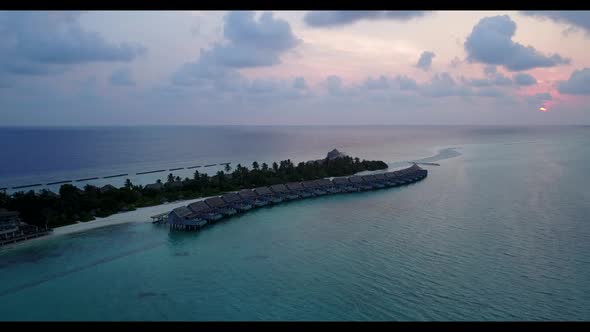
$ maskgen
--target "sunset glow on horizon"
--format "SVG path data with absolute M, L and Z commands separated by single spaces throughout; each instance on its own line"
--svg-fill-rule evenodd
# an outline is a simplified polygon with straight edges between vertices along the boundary
M 0 123 L 9 126 L 47 125 L 99 125 L 248 124 L 252 125 L 293 124 L 447 124 L 513 124 L 590 123 L 590 58 L 585 50 L 590 48 L 590 17 L 590 11 L 568 12 L 476 11 L 228 11 L 156 11 L 86 12 L 0 11 L 0 28 L 6 35 L 0 43 L 4 52 L 0 60 Z M 536 117 L 531 108 L 560 116 Z

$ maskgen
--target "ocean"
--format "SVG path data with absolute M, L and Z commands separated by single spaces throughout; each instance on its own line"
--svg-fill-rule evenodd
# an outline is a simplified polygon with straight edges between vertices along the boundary
M 124 173 L 135 183 L 150 183 L 170 172 L 136 176 L 136 172 L 228 162 L 245 165 L 289 159 L 295 162 L 323 158 L 333 147 L 361 159 L 385 160 L 392 169 L 409 166 L 408 161 L 438 162 L 441 166 L 422 166 L 429 170 L 428 178 L 408 186 L 361 193 L 321 197 L 259 209 L 193 233 L 170 232 L 165 226 L 152 225 L 149 221 L 111 226 L 0 249 L 0 320 L 162 320 L 233 321 L 237 320 L 390 321 L 421 321 L 590 320 L 590 199 L 588 170 L 590 162 L 590 126 L 505 127 L 485 126 L 354 126 L 342 127 L 284 126 L 239 126 L 205 127 L 173 127 L 43 128 L 0 128 L 0 187 L 6 187 Z M 91 180 L 92 184 L 122 184 L 125 178 Z M 182 177 L 191 176 L 193 169 L 171 172 Z M 220 166 L 197 169 L 214 173 Z

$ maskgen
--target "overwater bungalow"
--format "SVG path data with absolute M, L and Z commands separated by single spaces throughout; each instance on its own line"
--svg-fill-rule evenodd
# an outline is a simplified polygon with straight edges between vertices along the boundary
M 373 188 L 374 187 L 370 184 L 365 182 L 361 176 L 353 176 L 349 177 L 349 180 L 352 185 L 353 186 L 361 190 L 372 190 Z
M 205 203 L 217 212 L 222 214 L 225 216 L 229 216 L 233 215 L 237 213 L 236 209 L 233 208 L 227 204 L 224 200 L 217 196 L 218 197 L 214 197 L 210 198 L 204 200 Z
M 297 182 L 292 182 L 286 184 L 287 189 L 303 198 L 306 198 L 314 196 L 313 190 L 309 190 L 303 187 L 301 183 Z
M 378 173 L 380 174 L 375 174 L 374 177 L 377 182 L 382 184 L 386 187 L 390 187 L 393 186 L 393 183 L 389 181 L 384 173 Z
M 270 201 L 258 195 L 255 191 L 247 189 L 243 189 L 238 192 L 238 196 L 240 197 L 243 202 L 250 204 L 256 207 L 260 207 L 268 205 Z
M 376 188 L 381 189 L 386 187 L 386 185 L 381 182 L 383 181 L 378 180 L 375 175 L 371 175 L 365 175 L 360 177 L 367 183 Z
M 357 192 L 361 190 L 366 190 L 398 185 L 404 183 L 412 183 L 427 177 L 428 171 L 416 166 L 398 171 L 360 176 L 340 177 L 331 180 L 323 179 L 274 185 L 270 187 L 261 187 L 251 190 L 245 189 L 235 193 L 229 193 L 222 196 L 209 198 L 202 201 L 192 203 L 187 207 L 176 208 L 167 215 L 171 228 L 189 230 L 196 230 L 213 221 L 220 219 L 224 216 L 231 216 L 239 211 L 244 212 L 255 206 L 263 206 L 270 202 L 279 203 L 284 199 L 288 200 L 303 197 L 312 197 L 328 193 L 347 192 Z M 151 217 L 159 221 L 164 218 L 160 215 Z
M 300 197 L 297 193 L 293 192 L 287 188 L 284 184 L 277 184 L 269 187 L 269 189 L 277 195 L 281 197 L 286 200 L 294 200 L 300 198 Z
M 305 181 L 301 182 L 301 186 L 309 192 L 313 193 L 313 195 L 317 196 L 326 195 L 327 193 L 326 191 L 321 189 L 317 180 L 311 180 L 309 181 Z
M 264 199 L 273 203 L 273 204 L 277 204 L 283 202 L 283 198 L 279 195 L 277 195 L 267 187 L 259 187 L 252 190 L 258 195 L 258 196 L 263 198 Z
M 393 171 L 394 177 L 395 177 L 399 184 L 403 185 L 404 184 L 409 183 L 405 175 L 405 172 L 399 171 Z
M 192 203 L 188 205 L 188 208 L 195 213 L 201 218 L 206 220 L 209 222 L 213 222 L 218 220 L 222 218 L 223 216 L 221 213 L 217 212 L 208 205 L 203 201 L 198 201 Z
M 343 189 L 338 188 L 333 181 L 332 181 L 328 179 L 317 179 L 319 180 L 315 180 L 315 182 L 320 189 L 327 192 L 328 193 L 333 193 L 331 194 L 337 193 L 341 193 Z
M 336 178 L 332 179 L 332 181 L 337 188 L 344 192 L 353 192 L 360 191 L 360 189 L 352 184 L 347 177 L 339 177 L 341 178 Z
M 419 169 L 415 171 L 416 176 L 416 180 L 422 179 L 426 177 L 427 175 L 427 171 L 423 169 Z
M 421 168 L 416 164 L 413 164 L 409 169 L 409 171 L 414 181 L 420 179 L 424 178 L 426 175 L 427 171 Z
M 185 230 L 196 230 L 201 228 L 207 224 L 207 221 L 199 217 L 199 215 L 188 208 L 184 206 L 175 209 L 171 211 L 168 215 L 167 220 L 170 227 L 174 229 Z
M 226 202 L 227 205 L 241 212 L 244 212 L 249 210 L 252 209 L 252 204 L 247 202 L 243 201 L 237 193 L 229 193 L 224 195 L 223 196 L 222 194 L 221 199 Z
M 397 173 L 393 172 L 389 172 L 385 173 L 385 177 L 386 177 L 388 182 L 392 184 L 394 186 L 398 186 L 402 184 L 403 184 L 403 180 L 401 178 Z
M 414 164 L 413 166 L 406 170 L 406 177 L 411 181 L 415 181 L 419 176 L 418 171 L 419 169 L 417 168 L 418 166 Z

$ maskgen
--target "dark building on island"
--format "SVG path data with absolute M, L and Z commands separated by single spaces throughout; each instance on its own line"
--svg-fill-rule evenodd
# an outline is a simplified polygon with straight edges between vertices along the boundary
M 52 230 L 45 227 L 37 227 L 23 222 L 20 217 L 20 213 L 17 211 L 9 211 L 0 207 L 0 245 L 3 245 L 20 241 L 48 234 Z
M 20 214 L 16 211 L 9 211 L 5 209 L 0 209 L 0 239 L 6 239 L 10 237 L 13 237 L 21 234 L 20 228 L 21 224 L 25 224 L 20 221 Z

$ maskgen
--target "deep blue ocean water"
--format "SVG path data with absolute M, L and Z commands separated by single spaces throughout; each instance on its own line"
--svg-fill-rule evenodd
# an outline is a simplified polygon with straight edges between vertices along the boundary
M 589 320 L 590 314 L 590 196 L 589 188 L 590 127 L 350 127 L 191 127 L 0 129 L 0 148 L 7 157 L 0 160 L 0 186 L 24 180 L 50 180 L 65 176 L 103 174 L 134 169 L 138 171 L 203 163 L 269 161 L 289 158 L 295 162 L 321 158 L 334 147 L 361 158 L 385 160 L 393 168 L 406 166 L 409 159 L 437 162 L 442 166 L 428 166 L 429 177 L 410 186 L 363 193 L 317 198 L 254 211 L 195 233 L 175 233 L 146 222 L 107 227 L 0 250 L 0 320 L 402 320 Z M 133 182 L 154 180 L 138 177 Z

